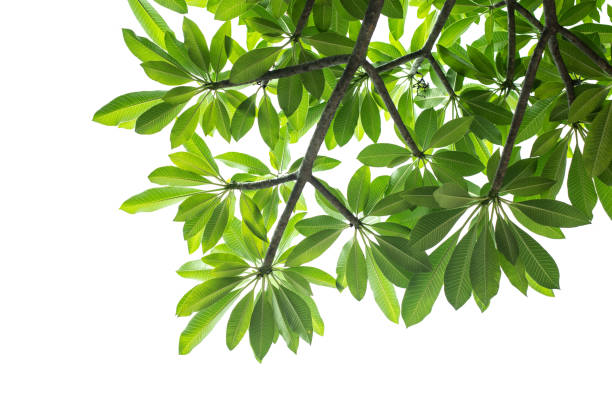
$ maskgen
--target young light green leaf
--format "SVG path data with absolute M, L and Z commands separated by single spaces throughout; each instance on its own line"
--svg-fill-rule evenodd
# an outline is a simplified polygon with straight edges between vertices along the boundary
M 244 100 L 237 108 L 231 121 L 230 131 L 233 138 L 237 141 L 244 137 L 252 127 L 254 123 L 256 115 L 256 93 L 250 97 Z
M 165 48 L 165 33 L 171 30 L 161 16 L 151 5 L 147 0 L 127 0 L 134 14 L 142 27 L 152 40 L 163 48 Z
M 322 215 L 300 220 L 295 226 L 298 232 L 305 236 L 309 236 L 314 234 L 323 230 L 342 230 L 348 227 L 348 224 L 344 221 L 338 219 L 327 215 Z
M 186 14 L 188 11 L 187 5 L 185 1 L 186 0 L 154 0 L 154 1 L 163 6 L 174 11 L 182 14 Z
M 215 246 L 224 233 L 229 221 L 231 213 L 233 213 L 234 203 L 234 197 L 231 195 L 220 203 L 213 211 L 205 227 L 202 239 L 202 250 L 204 253 Z
M 399 323 L 400 307 L 394 287 L 386 278 L 370 254 L 366 259 L 367 273 L 367 280 L 372 290 L 376 302 L 387 318 L 394 323 Z M 351 288 L 349 280 L 349 290 Z
M 171 147 L 175 148 L 189 141 L 193 135 L 200 121 L 202 111 L 200 106 L 203 106 L 199 103 L 189 108 L 178 117 L 171 131 Z
M 258 159 L 250 155 L 236 152 L 229 152 L 216 156 L 216 158 L 228 166 L 239 169 L 254 175 L 265 175 L 270 174 L 270 171 L 266 165 Z
M 217 20 L 226 21 L 231 20 L 241 15 L 247 11 L 255 5 L 258 1 L 250 0 L 243 0 L 239 1 L 233 0 L 221 0 L 217 6 L 215 14 L 215 19 Z
M 459 142 L 467 134 L 470 129 L 473 117 L 460 117 L 462 118 L 453 119 L 447 122 L 434 133 L 430 144 L 424 148 L 437 147 L 443 147 Z
M 278 47 L 267 47 L 265 48 L 258 48 L 250 51 L 238 58 L 238 59 L 233 66 L 230 75 L 230 82 L 237 84 L 244 83 L 252 81 L 258 78 L 269 70 L 274 64 L 278 55 L 282 48 Z
M 150 134 L 154 134 L 160 131 L 168 125 L 182 110 L 185 104 L 175 105 L 164 102 L 156 105 L 151 108 L 138 117 L 135 124 L 135 129 L 136 133 L 149 135 Z
M 137 118 L 142 114 L 151 108 L 163 102 L 162 98 L 166 91 L 144 91 L 125 94 L 114 99 L 96 112 L 93 118 L 94 121 L 108 126 L 116 126 L 122 123 L 131 121 Z
M 131 214 L 139 212 L 149 212 L 157 210 L 184 200 L 186 197 L 200 192 L 200 190 L 183 187 L 162 187 L 158 188 L 152 188 L 130 198 L 121 205 L 120 209 Z
M 164 166 L 153 171 L 148 177 L 151 182 L 162 185 L 181 187 L 182 186 L 196 186 L 210 183 L 209 181 L 195 173 L 172 166 Z
M 191 60 L 203 71 L 208 72 L 210 67 L 210 52 L 204 36 L 196 23 L 186 17 L 183 19 L 183 30 L 185 47 Z
M 179 354 L 183 355 L 188 353 L 204 339 L 209 334 L 225 312 L 231 305 L 238 295 L 240 291 L 235 291 L 229 293 L 212 305 L 197 313 L 190 321 L 186 328 L 181 334 L 179 342 Z
M 176 316 L 188 316 L 195 312 L 207 307 L 213 304 L 222 298 L 240 284 L 243 278 L 237 277 L 226 277 L 208 280 L 196 286 L 187 292 L 181 299 L 177 305 L 176 312 Z
M 279 287 L 281 288 L 275 292 L 278 294 L 277 298 L 282 315 L 289 328 L 294 331 L 307 342 L 311 344 L 313 331 L 312 322 L 312 317 L 308 306 L 301 296 L 294 292 L 283 287 Z
M 298 266 L 285 269 L 284 272 L 291 274 L 296 274 L 301 277 L 307 280 L 307 281 L 316 285 L 325 286 L 335 288 L 336 286 L 336 280 L 332 276 L 320 269 L 314 267 L 306 266 Z
M 172 86 L 181 85 L 193 81 L 193 78 L 186 72 L 164 61 L 150 61 L 140 64 L 148 77 L 162 84 Z
M 170 160 L 177 166 L 182 169 L 188 171 L 206 176 L 214 176 L 218 173 L 214 167 L 210 163 L 210 162 L 196 154 L 189 152 L 177 152 L 169 155 Z

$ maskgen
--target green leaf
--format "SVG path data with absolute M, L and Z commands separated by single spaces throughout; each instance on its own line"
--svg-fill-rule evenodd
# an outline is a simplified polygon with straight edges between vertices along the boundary
M 464 188 L 454 183 L 445 183 L 436 190 L 433 194 L 435 199 L 442 208 L 449 208 L 466 207 L 472 205 L 476 200 L 476 198 L 471 196 Z
M 176 316 L 188 316 L 195 312 L 207 307 L 213 304 L 219 300 L 241 283 L 243 278 L 237 277 L 226 277 L 224 278 L 210 279 L 194 287 L 183 296 L 177 305 L 176 312 Z
M 177 152 L 169 155 L 170 160 L 177 166 L 182 169 L 188 171 L 198 174 L 209 176 L 215 176 L 217 173 L 216 169 L 205 159 L 193 153 L 189 152 Z
M 512 203 L 511 206 L 519 210 L 534 221 L 542 225 L 555 227 L 568 228 L 589 224 L 589 219 L 579 210 L 569 205 L 559 201 L 546 199 L 536 199 Z
M 404 191 L 402 194 L 405 200 L 410 204 L 415 206 L 419 206 L 431 208 L 439 208 L 439 206 L 433 195 L 438 188 L 438 186 L 426 186 Z
M 278 96 L 278 102 L 281 108 L 287 117 L 291 116 L 298 108 L 302 99 L 302 84 L 299 78 L 300 77 L 293 76 L 289 77 L 285 77 L 278 80 L 277 92 Z
M 127 0 L 135 16 L 147 34 L 152 40 L 163 48 L 165 47 L 165 33 L 171 30 L 161 16 L 150 4 L 147 0 Z
M 519 245 L 519 258 L 525 267 L 528 275 L 536 282 L 540 285 L 549 289 L 559 289 L 559 273 L 558 268 L 555 262 L 545 249 L 541 247 L 539 243 L 530 236 L 515 225 L 511 223 L 516 240 Z
M 342 230 L 323 230 L 307 237 L 294 247 L 285 263 L 288 266 L 292 267 L 301 265 L 317 258 L 331 246 L 339 236 Z
M 537 176 L 529 176 L 531 177 L 520 178 L 515 180 L 501 189 L 499 194 L 511 194 L 519 196 L 529 196 L 542 193 L 550 189 L 557 181 L 548 178 Z
M 605 184 L 598 179 L 595 179 L 595 185 L 599 200 L 601 204 L 608 216 L 612 219 L 612 187 L 610 187 Z
M 474 23 L 475 19 L 473 16 L 468 18 L 461 18 L 449 25 L 443 30 L 441 35 L 437 43 L 445 47 L 449 47 L 453 45 L 470 26 Z
M 175 105 L 164 102 L 156 105 L 151 108 L 138 117 L 136 121 L 135 128 L 136 133 L 149 135 L 150 134 L 154 134 L 160 131 L 168 125 L 182 110 L 185 104 Z
M 470 282 L 475 294 L 484 304 L 488 304 L 491 298 L 498 293 L 501 274 L 495 243 L 492 236 L 488 220 L 484 220 L 484 227 L 477 240 L 473 251 L 470 263 Z
M 278 294 L 277 298 L 282 315 L 290 329 L 294 331 L 307 342 L 311 344 L 313 331 L 312 320 L 310 309 L 306 302 L 296 293 L 281 286 L 280 288 L 276 293 Z
M 580 150 L 575 149 L 571 163 L 567 182 L 568 194 L 571 204 L 583 213 L 586 214 L 589 219 L 592 219 L 593 214 L 592 213 L 597 201 L 597 195 L 593 184 L 593 180 L 588 175 L 585 168 Z
M 268 242 L 267 231 L 264 221 L 264 219 L 258 206 L 250 197 L 243 193 L 240 198 L 240 210 L 244 222 L 253 234 L 265 242 Z
M 350 248 L 348 252 L 348 256 L 345 267 L 346 278 L 350 292 L 357 300 L 361 300 L 365 294 L 367 289 L 368 273 L 365 257 L 355 236 L 351 242 Z
M 228 166 L 239 169 L 254 175 L 265 175 L 270 174 L 270 171 L 266 165 L 258 159 L 250 155 L 236 152 L 228 152 L 215 157 Z
M 438 151 L 432 156 L 432 160 L 439 165 L 447 167 L 461 176 L 468 176 L 476 174 L 480 172 L 485 168 L 482 162 L 472 155 L 464 152 L 454 151 Z
M 238 295 L 240 291 L 235 291 L 229 293 L 212 305 L 197 313 L 190 321 L 186 328 L 181 334 L 179 342 L 179 354 L 183 355 L 188 353 L 204 339 L 211 331 Z
M 512 285 L 525 295 L 527 295 L 528 284 L 524 265 L 517 259 L 516 265 L 512 265 L 505 257 L 500 255 L 499 258 L 500 264 L 504 273 Z
M 381 143 L 376 143 L 368 146 L 360 152 L 357 158 L 360 162 L 367 166 L 378 167 L 389 167 L 397 165 L 409 159 L 412 155 L 407 149 L 393 144 Z
M 153 171 L 148 177 L 151 182 L 162 185 L 173 186 L 196 186 L 210 183 L 209 181 L 195 173 L 171 166 L 164 166 Z
M 430 313 L 442 287 L 444 279 L 444 273 L 452 255 L 459 236 L 459 232 L 457 232 L 432 252 L 430 259 L 434 269 L 429 273 L 415 273 L 411 279 L 404 295 L 401 307 L 401 311 L 402 317 L 407 327 L 420 322 Z
M 367 215 L 376 216 L 382 216 L 395 214 L 403 211 L 409 208 L 409 205 L 405 198 L 404 192 L 397 192 L 399 193 L 394 193 L 387 196 L 381 200 L 369 211 Z
M 593 177 L 600 175 L 609 166 L 612 161 L 612 103 L 607 103 L 607 105 L 598 113 L 590 126 L 584 147 L 583 155 L 584 163 L 588 173 Z
M 282 48 L 278 47 L 268 47 L 264 48 L 258 48 L 250 51 L 238 58 L 238 60 L 234 63 L 230 75 L 230 81 L 235 84 L 247 83 L 256 79 L 267 72 L 274 64 L 278 55 Z
M 233 138 L 237 141 L 244 137 L 252 127 L 254 123 L 256 115 L 256 96 L 255 94 L 244 100 L 237 108 L 231 121 L 230 131 Z
M 228 349 L 233 350 L 238 345 L 246 333 L 249 327 L 254 307 L 254 291 L 250 291 L 247 295 L 240 300 L 231 313 L 228 321 L 226 333 L 226 342 Z
M 443 147 L 459 142 L 467 134 L 470 129 L 473 117 L 463 117 L 448 121 L 434 133 L 430 145 L 424 148 L 437 147 Z
M 569 109 L 569 115 L 568 119 L 569 123 L 572 123 L 586 121 L 590 114 L 594 112 L 603 102 L 609 92 L 609 88 L 605 87 L 595 87 L 587 89 L 580 93 L 572 103 Z
M 171 131 L 171 147 L 175 148 L 189 141 L 195 132 L 201 117 L 201 104 L 199 103 L 189 108 L 178 117 Z
M 496 125 L 509 125 L 512 120 L 512 113 L 503 107 L 490 102 L 482 98 L 474 98 L 466 100 L 466 101 L 471 110 L 476 114 L 485 118 Z
M 252 313 L 249 329 L 249 337 L 250 343 L 256 358 L 260 363 L 267 353 L 272 343 L 274 336 L 274 313 L 271 306 L 262 293 L 258 298 Z
M 398 323 L 400 314 L 400 307 L 394 287 L 386 278 L 379 267 L 374 261 L 371 256 L 368 256 L 366 261 L 367 271 L 367 279 L 374 295 L 374 299 L 387 318 L 394 323 Z M 351 288 L 349 280 L 349 289 Z
M 133 214 L 139 212 L 151 212 L 163 208 L 181 201 L 189 196 L 200 192 L 200 190 L 183 187 L 161 187 L 159 188 L 152 188 L 130 198 L 121 205 L 120 209 L 128 213 Z
M 438 114 L 434 109 L 430 108 L 425 110 L 420 114 L 416 120 L 415 125 L 415 139 L 419 144 L 421 146 L 429 146 L 436 131 L 438 127 Z
M 477 238 L 477 229 L 472 227 L 468 232 L 459 242 L 454 250 L 444 275 L 444 283 L 445 295 L 449 303 L 457 310 L 463 306 L 471 296 L 472 290 L 470 279 L 470 268 L 472 255 Z
M 204 253 L 215 246 L 222 236 L 228 224 L 230 217 L 230 212 L 233 212 L 234 202 L 234 197 L 231 195 L 220 203 L 213 211 L 205 227 L 202 239 L 202 250 Z
M 503 218 L 498 218 L 495 229 L 495 239 L 498 249 L 512 265 L 515 265 L 518 258 L 518 245 L 514 237 L 513 232 L 509 224 Z
M 424 250 L 431 248 L 443 240 L 467 209 L 464 208 L 436 211 L 425 215 L 418 220 L 410 235 L 410 242 L 415 249 Z
M 579 22 L 589 14 L 597 9 L 597 3 L 594 1 L 584 1 L 572 7 L 567 8 L 560 16 L 558 21 L 560 25 L 565 26 L 570 26 L 575 24 Z
M 347 196 L 349 207 L 355 214 L 363 211 L 368 201 L 370 188 L 370 169 L 366 166 L 361 166 L 349 181 L 347 192 Z
M 557 227 L 544 226 L 534 221 L 523 213 L 511 206 L 509 208 L 516 219 L 519 223 L 531 231 L 542 236 L 547 237 L 553 239 L 564 239 L 565 237 L 561 229 Z
M 166 91 L 144 91 L 125 94 L 114 99 L 96 112 L 93 118 L 94 121 L 109 126 L 115 126 L 135 119 L 151 108 L 163 102 L 162 98 Z
M 361 124 L 365 132 L 371 140 L 375 142 L 379 139 L 381 131 L 381 122 L 379 108 L 374 99 L 368 91 L 365 95 L 361 104 L 360 117 Z
M 226 37 L 231 37 L 231 22 L 228 21 L 223 24 L 212 38 L 210 48 L 210 64 L 212 69 L 217 73 L 221 72 L 227 62 L 228 57 L 225 44 L 226 40 L 225 41 Z
M 310 218 L 304 219 L 298 222 L 295 226 L 298 232 L 305 236 L 309 236 L 314 234 L 323 230 L 341 230 L 345 229 L 349 225 L 343 221 L 333 217 L 326 215 L 321 215 Z
M 342 104 L 338 110 L 333 123 L 333 130 L 335 139 L 339 146 L 343 146 L 349 142 L 355 132 L 355 128 L 357 127 L 359 119 L 359 98 L 355 95 L 346 95 L 343 100 Z
M 184 264 L 176 271 L 178 275 L 184 278 L 193 279 L 197 280 L 204 281 L 209 279 L 209 274 L 210 270 L 203 262 L 199 260 L 194 260 L 196 261 L 191 261 Z
M 386 0 L 383 5 L 382 14 L 390 18 L 401 19 L 404 17 L 404 12 L 401 0 Z
M 427 272 L 432 270 L 431 262 L 429 260 L 427 254 L 423 251 L 415 249 L 408 240 L 400 237 L 376 236 L 378 243 L 380 252 L 394 265 L 400 270 L 405 269 L 411 274 L 418 272 Z
M 306 41 L 319 51 L 322 55 L 327 56 L 351 54 L 355 45 L 354 41 L 346 37 L 340 35 L 334 32 L 329 31 L 327 32 L 322 32 L 310 37 L 306 38 Z
M 274 107 L 269 96 L 265 92 L 264 95 L 260 102 L 258 113 L 258 125 L 261 136 L 270 149 L 274 149 L 279 139 L 279 132 L 280 126 L 278 113 Z
M 255 5 L 257 1 L 249 0 L 242 0 L 238 1 L 234 0 L 221 0 L 216 8 L 215 19 L 225 21 L 231 20 L 241 15 L 247 11 Z
M 306 266 L 298 266 L 285 269 L 284 273 L 295 274 L 307 280 L 307 281 L 316 285 L 325 286 L 335 288 L 336 286 L 336 280 L 332 276 L 320 269 L 314 267 Z
M 181 85 L 193 81 L 193 78 L 186 72 L 166 62 L 160 61 L 149 61 L 141 64 L 142 67 L 147 75 L 152 79 L 163 84 L 172 86 Z
M 527 108 L 520 126 L 517 137 L 517 143 L 526 140 L 539 133 L 544 125 L 548 122 L 548 118 L 550 115 L 550 110 L 557 98 L 555 97 L 540 100 Z
M 191 100 L 195 96 L 203 92 L 202 88 L 193 87 L 189 86 L 180 86 L 172 89 L 165 93 L 163 97 L 163 101 L 174 105 L 185 104 Z
M 182 14 L 186 14 L 188 11 L 187 5 L 185 1 L 186 0 L 156 0 L 154 1 L 165 7 L 174 11 Z
M 185 45 L 190 59 L 202 70 L 208 72 L 210 67 L 210 52 L 204 36 L 196 23 L 186 17 L 183 19 L 183 30 Z

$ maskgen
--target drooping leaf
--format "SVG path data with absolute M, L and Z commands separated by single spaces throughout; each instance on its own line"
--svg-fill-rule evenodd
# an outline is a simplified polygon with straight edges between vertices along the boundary
M 240 209 L 243 221 L 255 236 L 266 242 L 268 241 L 267 236 L 267 231 L 261 211 L 255 202 L 245 194 L 241 194 L 240 201 Z
M 466 209 L 462 208 L 452 209 L 439 211 L 435 211 L 425 215 L 418 220 L 410 235 L 410 241 L 413 247 L 417 249 L 424 250 L 431 248 L 442 241 L 463 214 L 465 213 Z
M 519 246 L 519 258 L 525 267 L 527 273 L 535 282 L 544 287 L 550 289 L 559 289 L 559 273 L 558 268 L 555 262 L 545 249 L 535 240 L 528 234 L 523 231 L 515 225 L 511 224 L 516 240 Z
M 274 335 L 274 313 L 271 306 L 262 293 L 258 298 L 252 313 L 249 328 L 249 337 L 250 343 L 256 358 L 260 363 L 267 353 L 272 343 Z
M 584 163 L 588 173 L 593 177 L 600 175 L 612 162 L 612 103 L 608 103 L 596 116 L 588 131 L 588 135 L 585 142 L 583 154 Z
M 157 210 L 184 200 L 186 197 L 200 192 L 200 190 L 184 187 L 162 187 L 158 188 L 152 188 L 130 198 L 121 205 L 122 210 L 131 214 L 139 212 L 149 212 Z
M 444 274 L 444 288 L 446 297 L 449 303 L 457 310 L 465 304 L 471 296 L 472 290 L 470 279 L 470 268 L 472 255 L 477 238 L 477 229 L 472 227 L 468 232 L 459 242 L 455 248 Z
M 152 40 L 163 48 L 165 47 L 165 33 L 171 30 L 161 16 L 151 5 L 147 0 L 127 0 L 134 14 L 142 27 Z
M 391 282 L 387 279 L 371 256 L 368 256 L 366 260 L 367 280 L 371 288 L 376 302 L 387 318 L 396 324 L 399 320 L 400 312 L 400 307 L 394 287 Z M 350 281 L 349 282 L 349 289 L 351 288 Z
M 589 220 L 581 211 L 569 205 L 559 201 L 546 199 L 537 199 L 511 203 L 513 207 L 519 210 L 537 223 L 547 226 L 567 228 L 575 227 L 588 224 Z
M 593 180 L 588 175 L 586 171 L 580 150 L 576 149 L 573 156 L 570 167 L 567 184 L 568 192 L 568 196 L 572 205 L 586 215 L 590 219 L 592 219 L 592 212 L 597 202 L 597 195 L 593 184 Z
M 226 344 L 229 349 L 232 350 L 238 345 L 246 333 L 249 327 L 254 307 L 254 291 L 250 291 L 246 296 L 244 296 L 234 308 L 230 315 L 227 325 L 226 334 Z
M 351 293 L 357 300 L 361 300 L 365 295 L 367 288 L 368 274 L 365 256 L 355 236 L 352 240 L 345 266 L 345 274 L 349 289 Z
M 358 213 L 364 210 L 368 200 L 370 187 L 370 169 L 366 166 L 362 166 L 352 177 L 349 182 L 347 192 L 347 196 L 349 207 L 354 213 Z
M 125 94 L 114 99 L 106 105 L 99 109 L 94 115 L 93 120 L 104 125 L 113 126 L 136 119 L 142 114 L 151 108 L 163 102 L 162 98 L 166 91 L 144 91 Z
M 498 292 L 501 273 L 496 250 L 495 242 L 491 233 L 489 221 L 485 219 L 484 226 L 475 244 L 470 263 L 470 283 L 475 294 L 483 303 L 488 304 L 491 298 L 495 296 Z
M 239 169 L 254 175 L 265 175 L 270 174 L 270 171 L 266 165 L 258 159 L 250 155 L 236 152 L 229 152 L 216 156 L 216 158 L 228 166 Z
M 297 245 L 293 249 L 285 262 L 286 266 L 298 266 L 308 262 L 318 257 L 330 247 L 340 235 L 341 230 L 323 230 L 307 237 Z

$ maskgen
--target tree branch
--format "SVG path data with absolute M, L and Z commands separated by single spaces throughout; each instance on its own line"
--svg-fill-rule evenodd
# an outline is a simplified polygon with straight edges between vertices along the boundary
M 206 85 L 207 89 L 217 89 L 233 87 L 251 84 L 286 77 L 297 75 L 312 71 L 319 70 L 333 66 L 344 64 L 348 62 L 350 55 L 337 55 L 319 59 L 301 64 L 291 66 L 270 71 L 258 78 L 250 81 L 239 83 L 233 83 L 228 80 L 213 82 Z
M 422 49 L 415 52 L 407 54 L 403 56 L 391 61 L 377 67 L 377 72 L 383 72 L 395 68 L 408 62 L 414 59 L 421 57 L 424 54 Z
M 427 58 L 436 74 L 443 84 L 448 94 L 453 98 L 457 96 L 449 81 L 444 72 L 438 63 L 435 59 L 432 54 L 427 54 Z
M 325 197 L 327 201 L 331 204 L 350 222 L 351 226 L 359 226 L 360 222 L 358 218 L 330 191 L 316 178 L 312 175 L 309 180 L 310 184 Z
M 551 36 L 548 42 L 548 47 L 551 54 L 552 58 L 563 81 L 565 85 L 569 106 L 574 101 L 575 97 L 573 82 L 570 76 L 567 68 L 561 55 L 558 42 L 555 34 Z
M 370 78 L 377 92 L 385 104 L 389 113 L 393 120 L 406 144 L 407 144 L 413 154 L 417 157 L 423 157 L 423 154 L 414 141 L 409 131 L 403 121 L 400 114 L 389 93 L 383 80 L 376 69 L 369 62 L 364 61 L 363 66 Z
M 516 55 L 516 36 L 515 11 L 515 0 L 508 0 L 507 5 L 507 15 L 508 37 L 508 49 L 507 72 L 505 84 L 510 87 L 515 83 L 513 82 L 516 62 L 515 63 Z
M 544 27 L 538 19 L 530 12 L 520 4 L 515 2 L 514 4 L 515 10 L 521 14 L 527 21 L 539 31 L 543 31 Z
M 369 44 L 380 15 L 384 0 L 370 0 L 355 46 L 344 71 L 337 83 L 321 115 L 299 170 L 295 185 L 284 209 L 278 221 L 263 262 L 262 268 L 269 268 L 273 263 L 281 240 L 294 209 L 300 197 L 306 182 L 311 178 L 313 165 L 338 107 L 349 87 L 350 83 L 358 68 L 364 62 Z
M 296 180 L 297 176 L 296 172 L 285 175 L 276 178 L 258 181 L 252 182 L 235 183 L 231 183 L 227 185 L 227 189 L 238 190 L 253 190 L 264 189 Z
M 603 58 L 599 55 L 573 33 L 567 29 L 561 26 L 558 27 L 558 32 L 570 42 L 574 45 L 580 50 L 596 64 L 603 71 L 608 75 L 612 77 L 612 67 L 607 60 Z
M 552 33 L 547 27 L 542 34 L 534 50 L 527 69 L 522 87 L 512 120 L 507 140 L 503 150 L 494 180 L 493 180 L 489 196 L 492 197 L 496 196 L 502 185 L 518 133 L 521 124 L 525 113 L 529 97 L 535 81 L 536 73 L 542 57 L 547 42 Z
M 315 0 L 307 0 L 302 13 L 299 18 L 294 32 L 292 38 L 296 42 L 301 35 L 303 30 L 307 23 L 315 2 Z

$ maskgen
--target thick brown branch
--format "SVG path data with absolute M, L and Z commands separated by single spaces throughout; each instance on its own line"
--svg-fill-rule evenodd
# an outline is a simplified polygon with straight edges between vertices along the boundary
M 507 71 L 506 79 L 505 84 L 510 87 L 512 86 L 515 72 L 516 46 L 516 36 L 515 11 L 515 0 L 508 0 L 507 13 L 508 41 L 508 48 Z
M 370 0 L 353 52 L 342 75 L 338 81 L 322 113 L 299 170 L 296 182 L 283 212 L 279 218 L 276 228 L 273 234 L 261 268 L 269 268 L 274 262 L 279 245 L 288 223 L 306 183 L 311 178 L 313 165 L 338 107 L 347 91 L 358 68 L 364 62 L 369 44 L 380 15 L 384 0 Z
M 314 61 L 310 61 L 305 63 L 291 66 L 270 71 L 258 78 L 251 81 L 240 83 L 233 83 L 227 80 L 207 84 L 207 89 L 219 89 L 240 86 L 258 82 L 269 81 L 275 79 L 292 76 L 308 72 L 322 69 L 347 63 L 351 55 L 337 55 L 319 59 Z
M 302 13 L 299 18 L 292 38 L 296 41 L 301 35 L 303 30 L 307 23 L 315 2 L 315 0 L 307 0 Z
M 227 189 L 240 190 L 253 190 L 264 189 L 272 187 L 292 181 L 295 181 L 297 177 L 297 173 L 294 172 L 286 175 L 277 177 L 277 178 L 258 181 L 253 182 L 233 183 L 227 185 Z
M 534 50 L 527 69 L 522 87 L 512 120 L 509 132 L 491 188 L 489 196 L 493 197 L 496 196 L 502 185 L 518 133 L 521 124 L 525 113 L 529 97 L 533 87 L 538 67 L 540 63 L 546 44 L 552 33 L 549 29 L 545 29 L 540 38 Z
M 363 66 L 370 78 L 377 92 L 385 104 L 390 115 L 398 129 L 402 137 L 414 155 L 418 157 L 423 157 L 423 152 L 420 151 L 403 121 L 400 114 L 391 97 L 387 89 L 383 80 L 376 69 L 371 64 L 364 60 Z
M 596 64 L 603 71 L 608 75 L 612 77 L 612 67 L 606 59 L 602 57 L 593 50 L 572 32 L 562 26 L 558 27 L 558 32 L 570 42 L 574 45 L 580 50 Z
M 358 218 L 330 191 L 317 179 L 312 175 L 309 180 L 310 184 L 331 204 L 335 208 L 350 222 L 351 226 L 358 226 L 360 222 Z
M 418 51 L 411 53 L 405 55 L 401 57 L 381 65 L 377 67 L 377 72 L 383 72 L 397 67 L 422 56 L 423 54 L 423 50 L 418 50 Z
M 432 54 L 428 54 L 427 57 L 434 71 L 442 83 L 446 90 L 449 95 L 453 98 L 457 96 L 454 90 L 444 72 L 438 63 L 435 59 Z
M 555 34 L 551 36 L 548 43 L 548 47 L 551 54 L 552 58 L 563 81 L 565 85 L 566 90 L 568 99 L 568 104 L 570 104 L 574 101 L 575 97 L 573 82 L 570 76 L 567 68 L 561 55 L 558 42 Z

